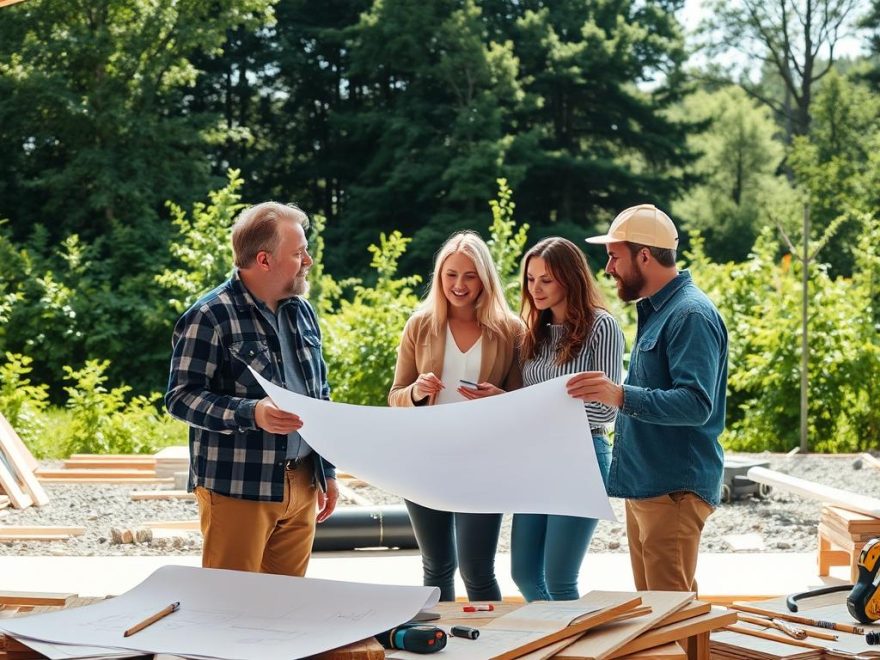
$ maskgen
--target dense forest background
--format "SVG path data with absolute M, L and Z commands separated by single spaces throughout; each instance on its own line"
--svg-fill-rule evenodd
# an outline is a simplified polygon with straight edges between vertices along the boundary
M 689 35 L 682 25 L 683 0 L 183 0 L 172 4 L 142 0 L 28 0 L 0 8 L 0 408 L 38 451 L 140 449 L 182 439 L 182 429 L 156 412 L 167 377 L 171 325 L 187 304 L 229 274 L 228 227 L 242 204 L 272 199 L 296 202 L 315 217 L 320 258 L 312 296 L 321 313 L 336 400 L 381 405 L 390 382 L 399 329 L 422 293 L 434 252 L 453 230 L 471 227 L 491 239 L 514 303 L 521 250 L 548 234 L 580 239 L 603 230 L 620 209 L 648 200 L 670 211 L 682 231 L 682 260 L 723 309 L 732 337 L 728 446 L 785 450 L 798 444 L 800 275 L 808 268 L 811 331 L 811 443 L 825 451 L 874 448 L 880 435 L 878 311 L 880 168 L 880 0 L 704 0 L 704 21 Z M 609 303 L 633 338 L 632 310 L 617 303 L 609 287 Z M 597 274 L 605 262 L 601 250 L 587 252 Z M 807 241 L 810 264 L 797 260 Z

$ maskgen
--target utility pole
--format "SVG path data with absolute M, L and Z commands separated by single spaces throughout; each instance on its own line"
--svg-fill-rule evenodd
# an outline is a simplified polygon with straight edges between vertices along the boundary
M 808 437 L 808 410 L 809 388 L 808 368 L 809 360 L 808 327 L 808 293 L 810 256 L 808 251 L 810 222 L 809 205 L 805 204 L 803 210 L 803 253 L 802 260 L 803 264 L 802 275 L 802 329 L 801 344 L 802 348 L 801 365 L 800 428 L 800 452 L 805 453 L 809 452 Z

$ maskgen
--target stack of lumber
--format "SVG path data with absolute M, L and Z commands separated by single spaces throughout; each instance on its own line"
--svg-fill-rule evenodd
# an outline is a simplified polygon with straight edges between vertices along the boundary
M 39 464 L 1 413 L 0 415 L 0 494 L 4 499 L 0 504 L 0 508 L 7 506 L 11 503 L 13 507 L 23 509 L 32 505 L 43 506 L 50 500 L 33 472 Z
M 175 473 L 182 472 L 188 472 L 190 463 L 189 450 L 188 446 L 174 446 L 164 448 L 155 454 L 155 467 L 156 475 L 161 478 L 173 478 Z
M 156 470 L 156 458 L 152 456 L 132 454 L 75 454 L 65 461 L 62 469 L 39 468 L 36 472 L 41 482 L 58 483 L 75 483 L 88 484 L 92 483 L 143 484 L 169 483 L 174 480 L 158 478 Z
M 851 581 L 856 581 L 858 574 L 858 557 L 865 543 L 872 538 L 880 537 L 880 518 L 858 513 L 834 506 L 827 505 L 823 507 L 818 529 L 819 541 L 819 575 L 828 575 L 828 567 L 836 565 L 849 565 L 851 569 Z M 833 550 L 832 546 L 841 549 L 838 551 Z

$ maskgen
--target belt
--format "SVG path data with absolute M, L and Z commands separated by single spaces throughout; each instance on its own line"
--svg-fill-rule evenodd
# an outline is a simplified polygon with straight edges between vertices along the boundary
M 303 457 L 291 458 L 285 460 L 284 464 L 284 468 L 286 471 L 290 471 L 298 469 L 305 466 L 307 463 L 311 464 L 311 453 Z

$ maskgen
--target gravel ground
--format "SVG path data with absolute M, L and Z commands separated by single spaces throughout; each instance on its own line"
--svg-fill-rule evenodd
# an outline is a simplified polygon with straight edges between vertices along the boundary
M 131 491 L 147 489 L 129 486 L 46 484 L 50 503 L 42 508 L 0 510 L 0 525 L 53 525 L 86 527 L 86 534 L 65 541 L 0 543 L 0 555 L 159 555 L 200 554 L 201 541 L 199 533 L 178 533 L 176 538 L 157 538 L 146 544 L 117 544 L 111 542 L 111 527 L 132 528 L 149 521 L 190 520 L 197 518 L 197 507 L 194 501 L 179 500 L 133 501 L 130 496 Z M 751 551 L 764 552 L 808 552 L 817 549 L 816 531 L 822 503 L 775 489 L 767 498 L 749 497 L 720 506 L 706 524 L 700 549 L 705 552 Z M 771 469 L 856 493 L 880 497 L 880 470 L 851 456 L 755 454 L 735 456 L 769 462 Z M 620 523 L 601 521 L 592 540 L 591 552 L 627 552 L 622 501 L 614 499 L 611 503 Z M 350 486 L 353 499 L 342 498 L 341 505 L 353 505 L 364 500 L 377 504 L 401 504 L 400 498 L 368 486 Z M 498 551 L 509 552 L 510 517 L 506 515 Z

